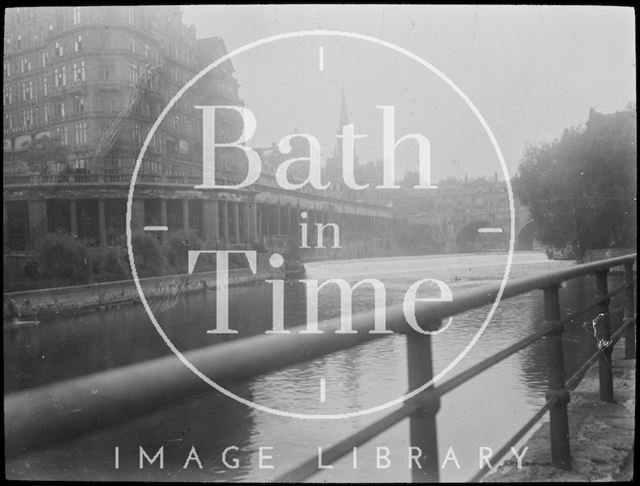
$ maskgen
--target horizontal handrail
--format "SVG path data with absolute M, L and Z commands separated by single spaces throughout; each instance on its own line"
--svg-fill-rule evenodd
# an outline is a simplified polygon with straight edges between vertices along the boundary
M 615 290 L 608 293 L 606 296 L 598 297 L 591 303 L 573 312 L 562 319 L 562 323 L 567 323 L 573 321 L 577 317 L 595 308 L 600 304 L 607 301 L 612 297 L 626 290 L 626 289 L 635 285 L 635 280 L 631 281 L 633 282 L 626 283 L 622 285 Z
M 507 358 L 536 341 L 546 336 L 555 330 L 560 326 L 572 321 L 576 317 L 594 308 L 598 303 L 607 300 L 634 284 L 625 284 L 606 295 L 596 300 L 594 304 L 581 309 L 563 318 L 556 323 L 547 324 L 534 333 L 529 335 L 486 359 L 478 363 L 445 382 L 436 388 L 441 396 L 468 381 L 483 371 L 493 366 L 499 362 Z
M 555 323 L 547 324 L 537 331 L 489 357 L 430 390 L 431 398 L 439 398 L 500 362 L 554 331 L 560 326 L 570 321 L 576 316 L 576 312 Z M 364 429 L 346 438 L 334 445 L 323 449 L 323 462 L 330 464 L 345 455 L 352 451 L 353 447 L 359 446 L 365 442 L 364 438 L 371 438 L 413 413 L 420 403 L 414 401 L 406 403 L 404 408 L 393 412 L 370 424 Z M 317 458 L 312 457 L 294 469 L 276 479 L 276 482 L 298 482 L 319 471 Z M 520 431 L 497 453 L 492 457 L 494 464 L 502 458 L 501 451 L 509 452 L 511 445 L 518 441 L 556 401 L 558 397 L 553 397 L 545 405 Z M 599 302 L 608 299 L 629 287 L 630 283 L 621 286 L 595 302 Z M 590 366 L 603 350 L 599 349 L 585 364 Z M 621 335 L 627 321 L 612 337 Z M 567 383 L 568 389 L 575 379 L 577 372 Z M 480 470 L 487 472 L 489 468 Z M 582 310 L 578 313 L 583 313 L 587 310 Z M 595 306 L 591 305 L 588 310 Z
M 537 411 L 529 421 L 524 425 L 507 441 L 503 447 L 492 456 L 492 460 L 494 465 L 499 463 L 502 458 L 506 455 L 517 442 L 523 438 L 526 434 L 559 399 L 559 395 L 554 395 L 546 401 L 544 405 Z M 586 361 L 566 382 L 566 389 L 572 390 L 576 387 L 588 369 L 603 352 L 603 348 L 600 348 L 591 356 Z M 492 469 L 492 466 L 485 464 L 469 481 L 474 482 L 478 481 Z M 625 321 L 612 336 L 611 339 L 614 344 L 621 337 L 626 326 L 630 325 L 630 321 Z
M 572 390 L 577 387 L 585 373 L 603 352 L 605 348 L 598 348 L 566 382 L 566 386 L 568 390 Z M 622 335 L 626 328 L 636 321 L 624 320 L 623 322 L 611 337 L 612 347 Z
M 40 447 L 155 410 L 205 391 L 209 388 L 172 355 L 75 379 L 18 392 L 5 396 L 5 439 L 6 455 L 10 456 L 31 448 Z M 354 315 L 352 322 L 353 334 L 336 334 L 332 332 L 340 328 L 340 317 L 322 322 L 323 334 L 299 334 L 305 325 L 289 329 L 292 333 L 281 335 L 260 335 L 190 351 L 184 355 L 193 365 L 212 380 L 223 385 L 246 380 L 302 362 L 385 336 L 381 334 L 370 334 L 375 313 L 371 311 Z M 502 298 L 508 298 L 538 289 L 559 286 L 563 281 L 635 262 L 636 254 L 576 266 L 560 271 L 513 280 L 506 284 Z M 493 303 L 501 285 L 493 284 L 469 289 L 456 293 L 453 302 L 416 303 L 416 319 L 422 323 L 433 323 L 462 312 Z M 387 329 L 397 332 L 406 332 L 407 327 L 401 305 L 387 307 Z

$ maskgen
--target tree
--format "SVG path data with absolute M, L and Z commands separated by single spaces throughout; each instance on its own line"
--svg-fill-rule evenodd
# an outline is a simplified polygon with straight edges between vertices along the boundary
M 412 171 L 408 171 L 410 172 L 405 173 L 403 180 L 399 183 L 402 188 L 413 188 L 419 184 L 419 176 L 418 172 Z
M 166 238 L 165 247 L 165 254 L 169 265 L 182 272 L 186 273 L 188 269 L 188 255 L 190 250 L 201 250 L 205 245 L 195 232 L 189 231 L 178 231 L 170 233 Z
M 537 224 L 537 236 L 540 241 L 551 247 L 560 249 L 569 246 L 573 249 L 577 259 L 581 261 L 587 249 L 636 246 L 636 192 L 637 188 L 636 111 L 635 104 L 629 104 L 624 110 L 609 114 L 598 113 L 592 108 L 585 126 L 566 129 L 561 138 L 549 143 L 527 146 L 513 185 L 517 196 L 528 207 Z
M 38 244 L 37 249 L 37 253 L 39 257 L 39 268 L 44 277 L 61 279 L 68 284 L 77 284 L 86 283 L 90 277 L 90 259 L 88 251 L 84 244 L 65 233 L 48 233 Z
M 137 272 L 141 277 L 158 276 L 165 274 L 167 266 L 167 260 L 162 250 L 162 248 L 156 237 L 144 232 L 135 232 L 132 236 L 133 255 L 135 259 L 135 263 Z
M 22 154 L 30 172 L 34 173 L 43 174 L 54 172 L 58 166 L 67 167 L 67 163 L 70 152 L 68 148 L 60 142 L 60 138 L 51 138 L 46 135 L 25 145 L 26 151 Z

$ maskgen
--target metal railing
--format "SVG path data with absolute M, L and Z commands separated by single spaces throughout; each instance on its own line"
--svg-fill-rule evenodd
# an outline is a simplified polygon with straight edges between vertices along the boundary
M 439 473 L 437 446 L 436 419 L 441 397 L 503 360 L 545 336 L 549 352 L 549 385 L 546 404 L 491 458 L 496 465 L 549 410 L 550 416 L 551 465 L 566 469 L 571 467 L 567 405 L 570 393 L 593 362 L 599 361 L 600 399 L 610 402 L 614 400 L 611 355 L 615 341 L 624 334 L 626 358 L 635 358 L 635 283 L 633 266 L 637 258 L 634 254 L 510 281 L 505 287 L 502 298 L 508 298 L 539 289 L 543 290 L 545 322 L 542 328 L 453 377 L 414 396 L 397 409 L 327 449 L 323 448 L 323 464 L 330 464 L 405 418 L 409 419 L 411 445 L 420 448 L 423 467 L 411 469 L 413 482 L 438 481 Z M 11 394 L 5 397 L 5 457 L 11 457 L 153 411 L 208 390 L 208 386 L 195 376 L 174 357 L 156 359 L 71 380 Z M 374 311 L 354 315 L 352 327 L 356 334 L 337 334 L 330 332 L 340 328 L 340 318 L 322 322 L 323 334 L 299 334 L 304 327 L 291 328 L 288 335 L 260 335 L 186 352 L 185 357 L 212 380 L 224 386 L 246 380 L 384 336 L 369 333 L 374 319 Z M 595 321 L 598 350 L 566 381 L 562 337 L 565 324 L 594 308 L 599 314 Z M 412 390 L 433 379 L 431 336 L 408 332 L 401 305 L 387 307 L 387 329 L 407 334 L 409 386 Z M 445 318 L 493 303 L 499 291 L 498 284 L 465 289 L 452 302 L 416 303 L 416 319 L 423 325 L 435 326 Z M 558 291 L 564 281 L 595 274 L 597 291 L 595 301 L 562 318 Z M 316 456 L 276 479 L 280 481 L 302 481 L 319 471 Z M 616 331 L 611 334 L 610 299 L 621 292 L 625 296 L 624 318 Z M 607 278 L 610 268 L 624 266 L 624 285 L 609 292 Z M 486 465 L 471 480 L 478 480 L 490 470 Z
M 35 174 L 5 175 L 4 180 L 4 186 L 39 186 L 69 184 L 76 184 L 117 183 L 118 185 L 129 186 L 131 179 L 131 173 L 125 173 L 115 174 L 107 173 L 98 173 L 94 174 Z M 142 184 L 149 183 L 165 185 L 193 186 L 201 182 L 201 178 L 189 176 L 163 175 L 142 173 L 138 177 L 137 183 Z

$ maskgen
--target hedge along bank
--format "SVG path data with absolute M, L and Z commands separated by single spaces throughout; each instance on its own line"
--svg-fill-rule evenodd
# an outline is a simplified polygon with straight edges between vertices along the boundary
M 8 298 L 15 301 L 21 317 L 35 317 L 39 318 L 87 312 L 99 308 L 140 302 L 140 297 L 132 280 L 119 281 L 6 293 L 4 297 L 6 310 Z M 219 280 L 217 271 L 199 273 L 141 278 L 140 282 L 147 298 L 152 300 L 172 298 L 176 298 L 181 294 L 216 288 Z M 283 276 L 283 269 L 271 267 L 266 261 L 266 255 L 259 254 L 257 262 L 257 268 L 255 273 L 249 268 L 228 270 L 228 284 L 231 286 L 247 284 L 271 278 L 279 278 Z

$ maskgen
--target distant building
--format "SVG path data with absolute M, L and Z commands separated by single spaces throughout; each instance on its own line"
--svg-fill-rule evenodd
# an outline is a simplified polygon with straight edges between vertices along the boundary
M 356 199 L 356 191 L 351 189 L 345 185 L 343 175 L 343 144 L 341 138 L 336 138 L 336 143 L 333 156 L 327 158 L 325 162 L 325 168 L 326 180 L 330 182 L 329 193 L 338 197 L 349 199 Z M 336 135 L 342 135 L 342 128 L 350 123 L 349 118 L 344 88 L 342 88 L 341 93 L 340 112 Z M 354 155 L 354 163 L 357 168 L 358 165 L 358 157 L 357 152 Z
M 332 182 L 328 193 L 343 199 L 386 206 L 390 204 L 394 190 L 380 189 L 376 187 L 383 184 L 383 169 L 382 160 L 365 163 L 361 163 L 356 149 L 354 153 L 354 181 L 360 185 L 369 185 L 364 189 L 352 189 L 344 184 L 343 165 L 343 143 L 338 137 L 333 155 L 326 159 L 325 166 L 326 180 Z M 343 126 L 350 124 L 345 92 L 344 87 L 341 91 L 341 96 L 339 120 L 336 134 L 341 136 Z
M 499 181 L 496 174 L 492 181 L 483 178 L 461 181 L 454 179 L 446 179 L 438 183 L 438 189 L 420 189 L 404 188 L 394 196 L 392 206 L 396 222 L 396 236 L 400 241 L 404 240 L 407 247 L 411 246 L 414 250 L 426 252 L 491 250 L 505 250 L 508 246 L 510 212 L 507 188 L 504 181 Z M 531 219 L 527 209 L 515 200 L 516 230 L 517 234 Z
M 67 230 L 90 245 L 112 245 L 121 243 L 124 235 L 126 190 L 138 154 L 152 124 L 178 90 L 202 68 L 227 52 L 220 37 L 196 41 L 195 28 L 183 25 L 180 7 L 132 6 L 128 7 L 47 7 L 7 9 L 5 23 L 3 92 L 4 98 L 3 149 L 5 184 L 5 249 L 28 250 L 46 231 Z M 197 89 L 187 91 L 166 116 L 150 143 L 138 177 L 139 182 L 155 183 L 169 204 L 150 197 L 142 201 L 145 223 L 160 223 L 161 219 L 177 220 L 189 212 L 175 196 L 177 183 L 196 185 L 201 182 L 201 113 L 192 106 L 203 103 L 241 104 L 231 62 L 227 62 L 202 80 Z M 25 163 L 24 156 L 27 146 L 44 137 L 54 139 L 70 150 L 67 162 L 46 165 L 37 172 Z M 222 119 L 217 131 L 220 135 L 232 137 L 237 131 L 238 122 L 231 116 Z M 194 205 L 189 226 L 202 232 L 201 210 Z M 222 168 L 233 167 L 226 179 L 235 179 L 233 172 L 242 169 L 226 159 L 224 151 L 220 151 Z
M 60 139 L 62 143 L 72 149 L 73 155 L 66 167 L 51 167 L 51 173 L 71 172 L 78 173 L 119 173 L 132 167 L 133 158 L 139 151 L 143 137 L 171 97 L 197 72 L 195 28 L 183 26 L 178 7 L 89 7 L 53 8 L 16 8 L 7 11 L 5 28 L 4 69 L 4 154 L 18 161 L 27 143 L 44 136 Z M 146 172 L 158 173 L 157 159 L 166 154 L 168 163 L 163 169 L 169 175 L 197 175 L 198 120 L 188 94 L 172 110 L 153 145 L 151 152 L 158 155 L 147 162 Z M 123 110 L 127 115 L 120 126 L 113 149 L 102 157 L 95 157 L 98 146 L 116 118 Z M 144 92 L 131 113 L 127 113 L 135 86 Z
M 160 6 L 102 7 L 46 7 L 6 9 L 4 50 L 3 203 L 3 253 L 16 255 L 32 251 L 48 232 L 67 232 L 93 248 L 122 247 L 125 240 L 126 204 L 133 167 L 152 125 L 178 91 L 201 70 L 228 52 L 221 38 L 196 39 L 195 28 L 183 25 L 180 7 Z M 264 170 L 259 181 L 248 188 L 196 189 L 202 182 L 202 111 L 194 106 L 207 105 L 243 106 L 231 61 L 224 62 L 197 81 L 170 109 L 149 143 L 137 177 L 132 206 L 132 229 L 138 232 L 151 225 L 174 231 L 185 230 L 197 232 L 209 248 L 247 248 L 297 236 L 302 212 L 308 212 L 308 223 L 336 221 L 343 225 L 342 236 L 378 234 L 389 238 L 391 211 L 379 205 L 345 201 L 340 194 L 305 187 L 299 191 L 284 190 L 275 183 L 273 171 Z M 246 176 L 246 159 L 239 149 L 216 149 L 215 162 L 217 184 L 230 185 Z M 234 142 L 241 133 L 242 119 L 231 110 L 220 110 L 216 115 L 216 142 Z M 46 141 L 69 152 L 62 160 L 38 153 L 37 163 L 32 162 L 33 147 Z M 272 168 L 277 163 L 276 154 L 271 154 Z
M 363 185 L 368 184 L 367 188 L 357 192 L 356 196 L 360 200 L 370 202 L 390 207 L 393 197 L 399 193 L 399 189 L 380 189 L 376 187 L 383 185 L 383 173 L 384 175 L 383 161 L 379 159 L 365 164 L 360 164 L 356 166 L 355 175 L 355 179 L 358 183 Z

